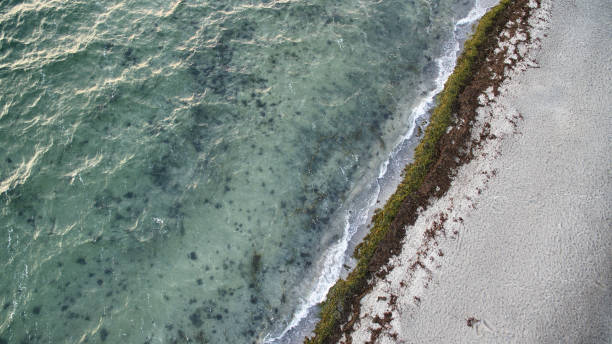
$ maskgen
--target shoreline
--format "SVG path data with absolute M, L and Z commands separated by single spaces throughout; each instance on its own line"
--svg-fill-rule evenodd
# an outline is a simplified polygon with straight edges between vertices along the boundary
M 292 342 L 303 339 L 310 334 L 316 323 L 316 306 L 322 302 L 330 287 L 340 278 L 346 277 L 355 265 L 351 254 L 368 232 L 369 222 L 377 205 L 384 204 L 397 187 L 402 179 L 401 173 L 404 166 L 410 162 L 415 148 L 418 144 L 431 115 L 437 97 L 443 89 L 445 82 L 453 72 L 457 58 L 462 50 L 462 46 L 472 33 L 472 28 L 488 10 L 496 4 L 499 0 L 476 0 L 463 17 L 455 22 L 450 38 L 444 43 L 441 55 L 431 62 L 436 65 L 437 70 L 430 81 L 432 86 L 423 97 L 416 99 L 413 105 L 396 111 L 404 113 L 409 124 L 406 130 L 394 144 L 385 161 L 378 165 L 377 176 L 363 181 L 363 188 L 354 199 L 354 204 L 348 207 L 344 215 L 344 231 L 342 236 L 335 244 L 331 246 L 321 260 L 323 267 L 318 275 L 316 286 L 310 292 L 284 329 L 276 335 L 268 334 L 264 339 L 264 343 L 272 343 L 277 341 Z
M 350 332 L 354 320 L 359 312 L 361 296 L 372 288 L 372 277 L 382 278 L 387 272 L 383 267 L 389 259 L 401 250 L 400 243 L 404 235 L 404 226 L 412 224 L 416 221 L 417 209 L 427 205 L 431 196 L 441 197 L 450 185 L 451 178 L 449 172 L 471 160 L 470 154 L 461 153 L 469 144 L 470 124 L 473 119 L 474 109 L 478 107 L 478 95 L 487 88 L 503 82 L 504 74 L 499 75 L 500 79 L 491 78 L 486 68 L 486 56 L 497 46 L 496 37 L 508 21 L 517 16 L 519 9 L 526 10 L 529 2 L 525 0 L 514 2 L 503 0 L 481 19 L 475 32 L 465 44 L 454 71 L 447 81 L 444 90 L 439 96 L 424 137 L 415 152 L 414 162 L 406 167 L 403 181 L 382 210 L 376 211 L 373 220 L 373 227 L 362 243 L 357 246 L 355 254 L 358 264 L 345 280 L 340 280 L 331 288 L 321 309 L 321 319 L 316 328 L 314 337 L 306 339 L 306 343 L 331 343 L 337 341 L 343 332 Z M 465 124 L 456 126 L 449 136 L 447 129 L 453 122 Z M 453 118 L 457 110 L 460 118 Z M 351 314 L 353 320 L 349 321 Z
M 450 134 L 459 126 L 470 127 L 471 140 L 465 148 L 466 163 L 451 171 L 452 177 L 448 189 L 431 195 L 426 205 L 418 209 L 415 222 L 404 226 L 406 237 L 401 242 L 400 252 L 382 265 L 353 309 L 350 320 L 344 325 L 340 343 L 456 343 L 609 342 L 612 338 L 612 271 L 608 268 L 612 257 L 612 213 L 612 181 L 609 172 L 612 167 L 609 157 L 612 129 L 609 72 L 612 61 L 605 48 L 612 43 L 610 28 L 606 26 L 612 16 L 612 8 L 603 1 L 583 2 L 541 0 L 529 18 L 515 18 L 505 25 L 487 63 L 497 82 L 478 93 L 474 121 L 451 126 Z M 477 72 L 471 84 L 482 81 Z

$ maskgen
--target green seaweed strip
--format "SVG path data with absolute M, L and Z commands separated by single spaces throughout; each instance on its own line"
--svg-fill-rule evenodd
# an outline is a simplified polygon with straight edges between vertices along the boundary
M 358 262 L 356 267 L 349 275 L 346 280 L 340 279 L 329 291 L 326 299 L 321 305 L 320 320 L 314 331 L 315 337 L 305 339 L 305 344 L 321 344 L 336 341 L 340 335 L 340 326 L 350 308 L 352 301 L 366 290 L 369 276 L 368 267 L 379 243 L 385 236 L 389 230 L 392 222 L 396 216 L 402 202 L 416 192 L 423 182 L 432 164 L 437 158 L 437 144 L 452 122 L 452 114 L 457 107 L 460 93 L 471 79 L 478 61 L 479 52 L 487 42 L 491 32 L 496 29 L 496 20 L 513 1 L 503 0 L 482 17 L 473 35 L 465 42 L 463 51 L 452 74 L 447 81 L 443 90 L 437 99 L 438 103 L 432 114 L 430 123 L 425 132 L 424 138 L 415 150 L 413 162 L 405 167 L 403 180 L 383 208 L 376 211 L 372 221 L 373 225 L 370 232 L 356 248 L 354 254 Z

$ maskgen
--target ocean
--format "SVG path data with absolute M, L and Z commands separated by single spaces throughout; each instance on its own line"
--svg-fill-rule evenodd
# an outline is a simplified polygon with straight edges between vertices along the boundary
M 483 9 L 466 0 L 313 1 L 299 0 L 146 1 L 2 0 L 0 12 L 0 343 L 295 343 L 313 328 L 317 307 L 329 287 L 351 267 L 350 252 L 356 240 L 365 233 L 371 213 L 393 189 L 427 119 L 427 111 L 451 70 L 459 45 L 458 31 L 464 34 Z

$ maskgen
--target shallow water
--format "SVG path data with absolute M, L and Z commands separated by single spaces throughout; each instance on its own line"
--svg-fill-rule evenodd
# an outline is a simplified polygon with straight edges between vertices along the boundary
M 360 182 L 377 177 L 379 167 L 410 123 L 405 111 L 429 90 L 436 70 L 434 61 L 451 33 L 455 19 L 467 13 L 470 4 L 460 1 L 239 1 L 126 1 L 4 1 L 0 6 L 0 264 L 0 343 L 41 342 L 179 343 L 183 342 L 254 343 L 286 326 L 313 285 L 323 251 L 343 235 L 344 218 L 338 212 L 360 188 Z

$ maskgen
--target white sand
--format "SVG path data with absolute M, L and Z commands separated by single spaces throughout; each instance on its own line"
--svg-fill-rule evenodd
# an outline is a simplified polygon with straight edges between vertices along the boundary
M 382 327 L 373 321 L 389 311 L 393 320 L 383 328 L 377 343 L 612 343 L 612 57 L 612 0 L 553 0 L 544 2 L 544 8 L 538 15 L 551 17 L 545 22 L 534 19 L 534 36 L 548 35 L 531 47 L 519 43 L 515 53 L 526 53 L 529 60 L 510 72 L 511 80 L 504 84 L 501 95 L 480 110 L 480 124 L 488 121 L 497 139 L 486 141 L 477 158 L 460 169 L 447 195 L 422 212 L 416 224 L 409 228 L 402 254 L 391 261 L 393 269 L 362 301 L 361 314 L 352 337 L 354 344 L 370 341 L 371 330 Z M 444 233 L 429 241 L 424 239 L 423 232 L 440 222 L 444 218 Z M 537 61 L 538 68 L 524 68 Z M 469 327 L 467 320 L 471 317 L 477 319 Z M 422 267 L 413 264 L 418 260 L 423 263 Z

